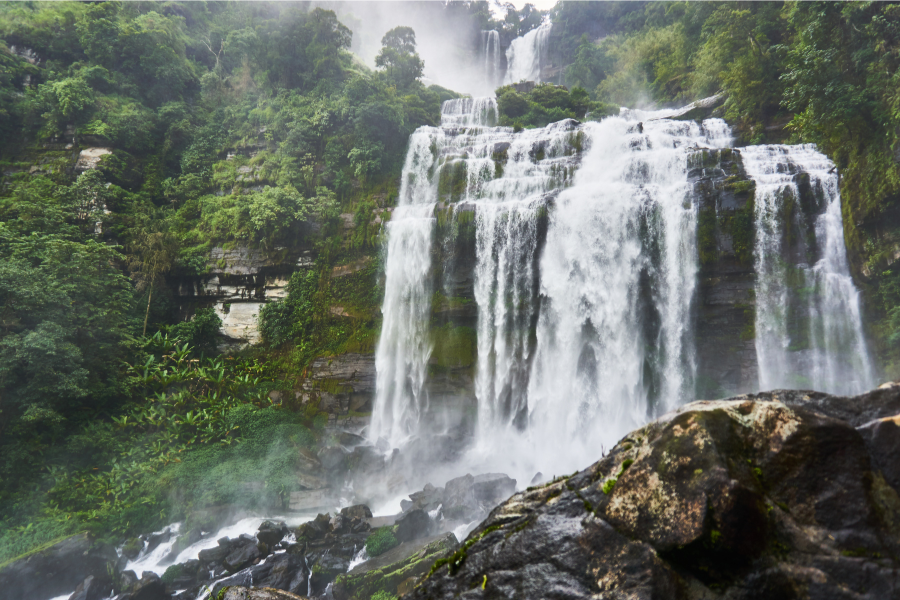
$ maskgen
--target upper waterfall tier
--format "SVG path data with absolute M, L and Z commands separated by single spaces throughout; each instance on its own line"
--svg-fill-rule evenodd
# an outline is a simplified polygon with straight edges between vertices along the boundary
M 512 41 L 506 52 L 507 64 L 507 69 L 504 79 L 504 83 L 515 83 L 521 81 L 529 81 L 542 82 L 541 75 L 547 55 L 547 44 L 552 25 L 549 21 L 521 36 Z
M 377 395 L 370 434 L 395 446 L 426 433 L 468 428 L 475 437 L 469 459 L 511 470 L 545 469 L 557 473 L 578 467 L 598 444 L 608 445 L 649 418 L 703 394 L 746 391 L 800 377 L 827 391 L 855 391 L 872 382 L 855 291 L 848 274 L 842 242 L 839 203 L 831 164 L 811 147 L 753 147 L 730 151 L 731 133 L 724 121 L 637 120 L 641 113 L 627 111 L 598 123 L 569 120 L 519 132 L 496 126 L 496 104 L 491 98 L 446 101 L 441 127 L 422 127 L 411 136 L 397 209 L 388 227 L 384 324 L 377 352 Z M 783 260 L 786 250 L 776 243 L 787 222 L 804 228 L 804 260 Z M 720 340 L 721 331 L 737 328 L 735 339 L 754 329 L 757 333 L 752 369 L 739 339 Z M 784 219 L 794 200 L 805 206 Z M 720 276 L 709 269 L 724 260 Z M 739 363 L 740 374 L 734 376 L 730 361 Z

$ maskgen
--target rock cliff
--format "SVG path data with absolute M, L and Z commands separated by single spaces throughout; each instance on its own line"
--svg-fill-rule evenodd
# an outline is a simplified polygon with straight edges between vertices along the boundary
M 890 386 L 851 399 L 812 392 L 780 391 L 691 403 L 626 436 L 602 459 L 581 472 L 517 494 L 494 510 L 451 557 L 440 562 L 409 597 L 417 599 L 464 598 L 794 599 L 809 598 L 896 598 L 900 593 L 900 498 L 896 462 L 900 441 L 900 386 Z

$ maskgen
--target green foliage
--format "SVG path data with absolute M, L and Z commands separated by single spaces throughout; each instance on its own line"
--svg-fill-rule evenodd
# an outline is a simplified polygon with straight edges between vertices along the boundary
M 407 88 L 414 81 L 421 77 L 424 66 L 423 62 L 416 52 L 416 45 L 415 32 L 411 27 L 399 26 L 388 31 L 382 39 L 382 48 L 375 60 L 376 66 L 385 69 L 387 77 L 396 83 L 399 89 Z
M 496 90 L 501 125 L 512 126 L 539 127 L 568 118 L 583 119 L 589 112 L 594 119 L 618 112 L 618 108 L 592 101 L 584 88 L 576 87 L 570 91 L 564 87 L 546 83 L 536 85 L 529 93 L 520 93 L 512 86 L 504 86 Z
M 399 545 L 399 542 L 394 535 L 393 528 L 389 526 L 385 526 L 377 529 L 367 537 L 365 544 L 367 554 L 371 557 L 378 556 Z

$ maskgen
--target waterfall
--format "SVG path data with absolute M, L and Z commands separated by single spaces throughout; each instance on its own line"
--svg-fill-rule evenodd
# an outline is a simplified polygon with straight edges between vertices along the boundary
M 446 408 L 428 398 L 435 319 L 450 319 L 448 327 L 475 327 L 473 379 L 465 391 L 441 379 L 434 401 L 453 401 L 454 394 L 473 396 L 472 441 L 463 460 L 472 469 L 496 469 L 525 478 L 536 472 L 567 473 L 650 418 L 694 399 L 697 375 L 698 226 L 703 184 L 688 177 L 699 150 L 731 146 L 731 132 L 724 120 L 678 121 L 661 114 L 627 111 L 599 122 L 564 121 L 518 132 L 498 126 L 495 99 L 465 98 L 444 102 L 441 127 L 422 127 L 412 136 L 402 178 L 400 202 L 388 227 L 383 330 L 376 354 L 377 379 L 371 438 L 384 437 L 392 447 L 440 431 L 439 413 Z M 834 165 L 810 146 L 759 146 L 739 150 L 747 173 L 756 184 L 756 348 L 761 388 L 791 384 L 847 393 L 871 385 L 872 371 L 862 334 L 858 294 L 849 278 Z M 477 315 L 452 317 L 431 312 L 432 294 L 454 295 L 448 282 L 454 244 L 464 244 Z M 466 214 L 472 237 L 458 238 L 456 216 Z M 454 227 L 437 225 L 437 216 Z
M 440 128 L 422 127 L 412 134 L 404 167 L 398 204 L 386 226 L 388 242 L 382 331 L 376 351 L 376 396 L 371 425 L 371 434 L 374 439 L 382 437 L 396 444 L 414 431 L 427 402 L 423 388 L 431 346 L 428 329 L 432 292 L 430 282 L 432 236 L 434 225 L 434 209 L 437 192 L 429 175 L 434 159 L 434 150 L 443 134 Z
M 500 80 L 501 67 L 500 58 L 500 41 L 499 32 L 495 30 L 482 31 L 482 54 L 484 58 L 483 64 L 485 80 L 492 90 Z
M 542 69 L 546 55 L 546 47 L 552 25 L 549 21 L 521 36 L 512 41 L 506 52 L 507 62 L 507 69 L 504 80 L 505 84 L 515 83 L 521 81 L 529 81 L 540 82 Z
M 810 388 L 840 394 L 859 393 L 873 386 L 874 376 L 863 333 L 858 292 L 850 276 L 843 235 L 838 176 L 834 165 L 811 144 L 795 146 L 754 146 L 741 149 L 746 172 L 756 183 L 755 201 L 756 241 L 755 247 L 756 287 L 756 346 L 761 390 L 781 387 Z

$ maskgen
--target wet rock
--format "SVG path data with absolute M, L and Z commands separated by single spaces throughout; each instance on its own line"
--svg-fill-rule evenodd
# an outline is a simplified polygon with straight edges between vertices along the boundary
M 214 548 L 206 549 L 199 551 L 198 556 L 199 561 L 203 564 L 220 563 L 230 552 L 230 545 L 222 545 L 220 539 L 220 545 Z
M 152 572 L 144 572 L 141 578 L 132 588 L 132 590 L 121 600 L 164 600 L 169 597 L 166 593 L 164 585 L 159 576 Z
M 306 600 L 305 596 L 300 596 L 286 591 L 268 588 L 263 588 L 231 587 L 225 591 L 222 600 Z
M 116 564 L 118 557 L 112 546 L 99 545 L 88 534 L 84 533 L 69 537 L 49 547 L 30 554 L 11 562 L 0 569 L 0 589 L 5 597 L 14 598 L 47 598 L 70 593 L 89 576 L 100 578 L 106 577 L 110 566 Z
M 401 543 L 428 536 L 434 528 L 434 523 L 423 509 L 414 509 L 400 516 L 396 522 L 396 528 L 394 534 L 397 539 Z
M 478 475 L 474 477 L 473 492 L 476 499 L 480 502 L 493 506 L 515 493 L 516 485 L 516 480 L 511 478 L 504 474 L 495 473 Z
M 333 593 L 336 600 L 367 600 L 379 592 L 386 592 L 392 596 L 408 592 L 422 576 L 428 572 L 436 561 L 452 554 L 459 545 L 453 533 L 445 533 L 439 535 L 404 543 L 381 555 L 370 559 L 358 566 L 348 573 L 337 577 L 333 587 Z
M 262 556 L 257 544 L 248 542 L 240 546 L 227 555 L 223 561 L 223 565 L 229 572 L 236 572 L 246 567 Z
M 626 436 L 600 461 L 573 476 L 512 496 L 472 532 L 461 549 L 410 593 L 410 598 L 545 598 L 556 589 L 560 598 L 671 598 L 675 599 L 836 598 L 870 599 L 899 597 L 900 541 L 900 496 L 879 465 L 890 455 L 900 432 L 890 421 L 900 390 L 890 399 L 875 392 L 854 398 L 782 391 L 741 396 L 725 401 L 691 403 Z
M 131 560 L 134 560 L 140 553 L 143 548 L 143 543 L 139 537 L 133 537 L 126 541 L 122 548 L 122 555 Z
M 323 468 L 328 471 L 333 471 L 345 468 L 348 453 L 342 446 L 329 446 L 320 450 L 317 456 L 321 463 Z
M 341 508 L 340 514 L 351 519 L 368 519 L 374 517 L 369 507 L 363 504 L 362 504 Z
M 258 540 L 264 543 L 269 547 L 273 547 L 281 541 L 288 532 L 286 524 L 282 521 L 277 522 L 266 520 L 260 526 L 256 536 Z
M 465 518 L 479 511 L 479 505 L 474 492 L 474 488 L 475 478 L 470 474 L 465 475 L 448 481 L 445 485 L 444 492 L 443 513 L 445 518 L 456 519 Z
M 113 589 L 112 581 L 109 576 L 103 577 L 96 577 L 92 575 L 86 578 L 75 590 L 68 600 L 100 600 L 108 598 Z
M 173 534 L 168 528 L 165 531 L 151 534 L 147 539 L 146 553 L 150 553 L 151 552 L 162 543 L 168 542 L 171 538 Z
M 167 592 L 171 593 L 175 591 L 190 588 L 198 584 L 200 581 L 208 578 L 208 571 L 202 567 L 199 559 L 192 559 L 182 563 L 171 566 L 167 569 L 161 578 Z M 203 577 L 198 577 L 201 573 Z

